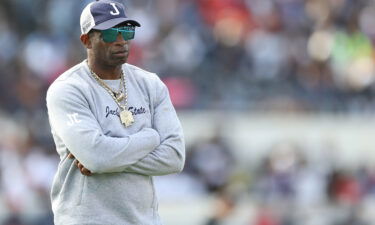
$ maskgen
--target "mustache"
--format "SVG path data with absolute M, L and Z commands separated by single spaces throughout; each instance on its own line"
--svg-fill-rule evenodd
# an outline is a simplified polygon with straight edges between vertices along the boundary
M 129 46 L 128 44 L 123 44 L 125 45 L 114 45 L 112 49 L 111 50 L 112 53 L 115 54 L 120 53 L 124 53 L 129 52 L 130 47 Z

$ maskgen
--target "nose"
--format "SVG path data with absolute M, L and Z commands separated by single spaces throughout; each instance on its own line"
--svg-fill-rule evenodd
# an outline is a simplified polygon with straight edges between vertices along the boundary
M 124 39 L 121 33 L 119 32 L 116 39 L 115 43 L 121 45 L 125 45 L 129 42 L 125 40 Z

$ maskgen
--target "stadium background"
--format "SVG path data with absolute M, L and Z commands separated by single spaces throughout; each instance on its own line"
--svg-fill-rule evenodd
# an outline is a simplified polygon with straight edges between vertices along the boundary
M 375 86 L 374 42 L 375 38 L 375 0 L 136 0 L 125 0 L 129 14 L 142 23 L 131 46 L 130 63 L 157 73 L 166 83 L 185 130 L 187 149 L 186 167 L 182 174 L 157 178 L 156 182 L 160 203 L 160 213 L 166 225 L 375 225 L 375 142 L 372 137 L 375 132 L 374 102 Z M 85 52 L 79 41 L 79 15 L 88 0 L 0 0 L 0 225 L 52 225 L 49 198 L 49 190 L 58 160 L 50 134 L 45 105 L 45 93 L 49 85 L 61 72 L 84 59 Z

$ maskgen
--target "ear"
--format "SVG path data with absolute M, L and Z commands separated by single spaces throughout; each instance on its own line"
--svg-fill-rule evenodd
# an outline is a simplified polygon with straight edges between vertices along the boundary
M 90 38 L 88 34 L 82 34 L 80 37 L 80 39 L 83 44 L 87 49 L 91 49 L 92 47 L 91 39 Z

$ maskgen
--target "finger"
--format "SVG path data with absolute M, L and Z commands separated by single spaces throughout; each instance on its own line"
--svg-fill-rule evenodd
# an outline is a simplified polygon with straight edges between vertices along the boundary
M 75 156 L 71 153 L 69 153 L 68 156 L 69 159 L 75 159 Z
M 75 164 L 78 168 L 79 161 L 77 160 L 75 160 Z
M 78 167 L 81 171 L 84 167 L 79 161 L 78 163 Z
M 81 173 L 87 176 L 91 176 L 92 175 L 91 171 L 86 168 L 83 168 L 81 171 Z

